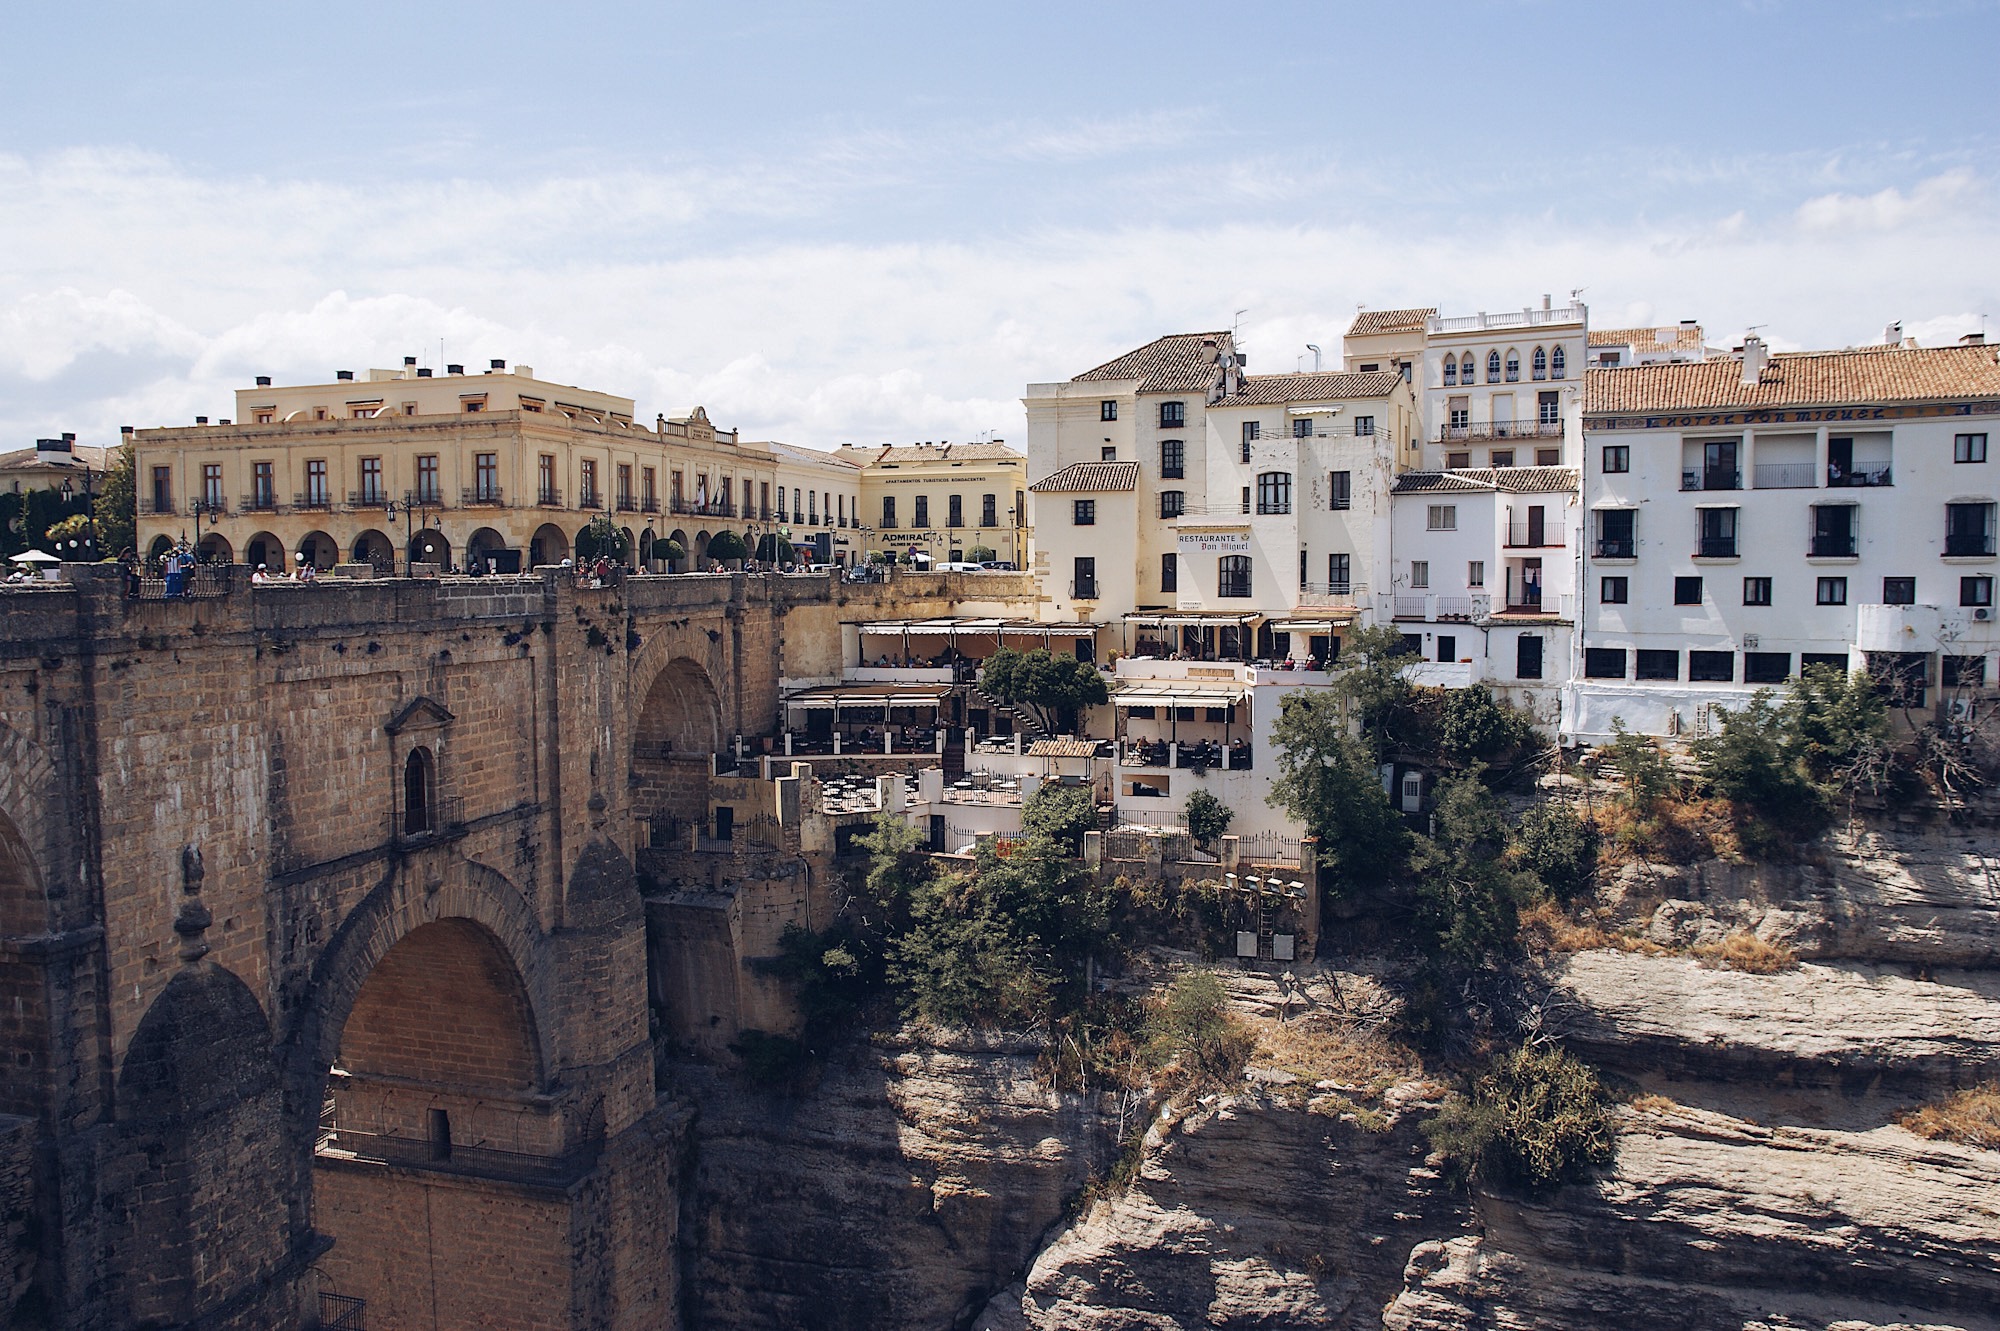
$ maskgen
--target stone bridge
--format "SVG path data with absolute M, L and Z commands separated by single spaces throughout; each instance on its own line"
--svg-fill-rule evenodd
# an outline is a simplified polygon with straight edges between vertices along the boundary
M 129 600 L 115 570 L 69 565 L 66 582 L 0 591 L 0 1256 L 0 1325 L 87 1328 L 284 1328 L 317 1325 L 323 1295 L 365 1298 L 372 1328 L 652 1328 L 678 1325 L 676 1237 L 683 1111 L 656 1081 L 645 918 L 632 867 L 637 836 L 656 813 L 699 813 L 710 756 L 735 736 L 771 733 L 780 677 L 837 674 L 841 621 L 958 612 L 966 591 L 951 574 L 856 586 L 812 576 L 681 575 L 579 589 L 567 576 L 269 585 L 188 601 Z

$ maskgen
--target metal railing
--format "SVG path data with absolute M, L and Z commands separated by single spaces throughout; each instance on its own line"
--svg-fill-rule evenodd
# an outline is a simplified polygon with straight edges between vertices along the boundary
M 128 583 L 128 598 L 144 601 L 211 599 L 227 596 L 230 590 L 230 576 L 227 566 L 198 566 L 181 575 L 173 593 L 169 592 L 170 579 L 163 577 L 141 577 Z
M 1394 598 L 1394 617 L 1399 618 L 1424 618 L 1428 612 L 1429 596 L 1419 594 L 1397 594 Z
M 1506 525 L 1504 539 L 1504 546 L 1518 548 L 1554 548 L 1567 546 L 1567 528 L 1559 523 L 1540 523 L 1515 522 Z
M 1433 315 L 1426 318 L 1426 331 L 1430 334 L 1544 326 L 1549 324 L 1582 323 L 1585 317 L 1583 305 L 1574 303 L 1566 306 L 1543 309 L 1531 308 L 1503 313 L 1481 313 L 1469 316 L 1442 317 Z
M 1436 598 L 1437 614 L 1440 619 L 1452 618 L 1457 619 L 1470 618 L 1473 609 L 1471 596 L 1440 596 Z
M 1966 557 L 1993 556 L 1996 551 L 1993 535 L 1947 532 L 1944 554 L 1948 557 Z
M 348 492 L 347 502 L 350 507 L 381 507 L 388 502 L 388 493 L 381 488 L 353 490 Z
M 1810 488 L 1815 487 L 1816 465 L 1809 463 L 1798 463 L 1756 464 L 1753 469 L 1754 484 L 1757 489 Z
M 319 1291 L 319 1324 L 321 1331 L 366 1331 L 366 1302 L 363 1298 Z
M 239 504 L 239 510 L 243 512 L 275 512 L 279 506 L 274 493 L 244 495 Z
M 1737 490 L 1742 489 L 1740 469 L 1683 469 L 1681 487 L 1682 491 Z
M 1599 558 L 1609 558 L 1628 559 L 1636 557 L 1636 540 L 1631 537 L 1600 537 L 1595 543 L 1595 556 Z
M 1696 557 L 1705 558 L 1733 558 L 1738 556 L 1739 550 L 1737 538 L 1732 537 L 1704 537 L 1698 538 Z
M 1072 579 L 1070 585 L 1070 594 L 1072 599 L 1097 599 L 1100 593 L 1100 585 L 1096 579 Z
M 641 500 L 640 512 L 655 514 L 661 512 L 661 503 L 657 496 L 648 496 Z
M 676 499 L 671 502 L 671 511 L 676 514 L 695 516 L 726 517 L 736 516 L 736 507 L 732 501 L 710 500 L 703 502 L 696 502 Z
M 148 499 L 143 506 L 143 511 L 149 515 L 164 516 L 174 516 L 177 511 L 174 501 L 170 498 L 163 498 L 155 496 Z
M 1300 585 L 1301 604 L 1343 607 L 1357 607 L 1367 603 L 1368 587 L 1364 582 L 1343 581 L 1339 582 L 1308 582 Z
M 1842 473 L 1832 466 L 1828 467 L 1827 484 L 1828 488 L 1864 488 L 1887 487 L 1893 484 L 1892 468 L 1889 463 L 1873 464 L 1857 464 L 1847 471 Z
M 499 485 L 477 485 L 461 489 L 461 506 L 504 506 L 504 491 Z
M 559 487 L 542 487 L 537 494 L 537 506 L 562 508 L 562 494 Z
M 1252 596 L 1251 580 L 1248 576 L 1240 577 L 1232 576 L 1220 578 L 1218 582 L 1217 593 L 1218 598 L 1246 599 Z
M 1858 537 L 1851 533 L 1815 533 L 1809 543 L 1809 556 L 1824 558 L 1852 558 L 1858 555 Z
M 332 506 L 331 493 L 324 491 L 295 492 L 293 507 L 298 509 L 319 510 L 330 510 Z
M 615 504 L 616 510 L 622 512 L 637 512 L 636 499 L 632 495 L 622 494 L 617 497 Z
M 1302 865 L 1302 840 L 1273 833 L 1259 833 L 1237 837 L 1237 850 L 1240 863 L 1245 861 L 1268 865 L 1297 867 Z
M 584 488 L 579 493 L 577 506 L 580 511 L 587 511 L 594 510 L 600 507 L 600 496 L 593 488 Z
M 1468 424 L 1460 426 L 1444 425 L 1439 427 L 1437 442 L 1444 443 L 1478 440 L 1503 440 L 1563 437 L 1564 428 L 1561 422 L 1517 421 Z

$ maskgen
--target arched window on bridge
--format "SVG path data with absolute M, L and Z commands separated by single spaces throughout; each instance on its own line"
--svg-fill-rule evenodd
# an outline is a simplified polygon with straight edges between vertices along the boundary
M 420 745 L 411 749 L 404 766 L 403 834 L 407 836 L 428 833 L 436 830 L 435 769 L 434 759 L 430 748 Z

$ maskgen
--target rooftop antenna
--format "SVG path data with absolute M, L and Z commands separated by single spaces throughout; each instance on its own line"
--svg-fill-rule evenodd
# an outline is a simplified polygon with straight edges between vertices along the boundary
M 1306 344 L 1307 349 L 1313 353 L 1315 358 L 1315 373 L 1321 373 L 1321 348 L 1315 344 Z
M 1248 312 L 1248 307 L 1236 310 L 1234 318 L 1232 322 L 1231 333 L 1232 342 L 1236 341 L 1239 334 L 1241 315 Z

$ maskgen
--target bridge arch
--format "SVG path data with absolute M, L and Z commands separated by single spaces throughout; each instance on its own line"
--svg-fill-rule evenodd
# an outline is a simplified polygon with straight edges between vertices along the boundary
M 650 680 L 640 708 L 634 739 L 640 753 L 657 756 L 710 754 L 719 751 L 723 737 L 722 700 L 706 667 L 684 655 L 670 658 Z

